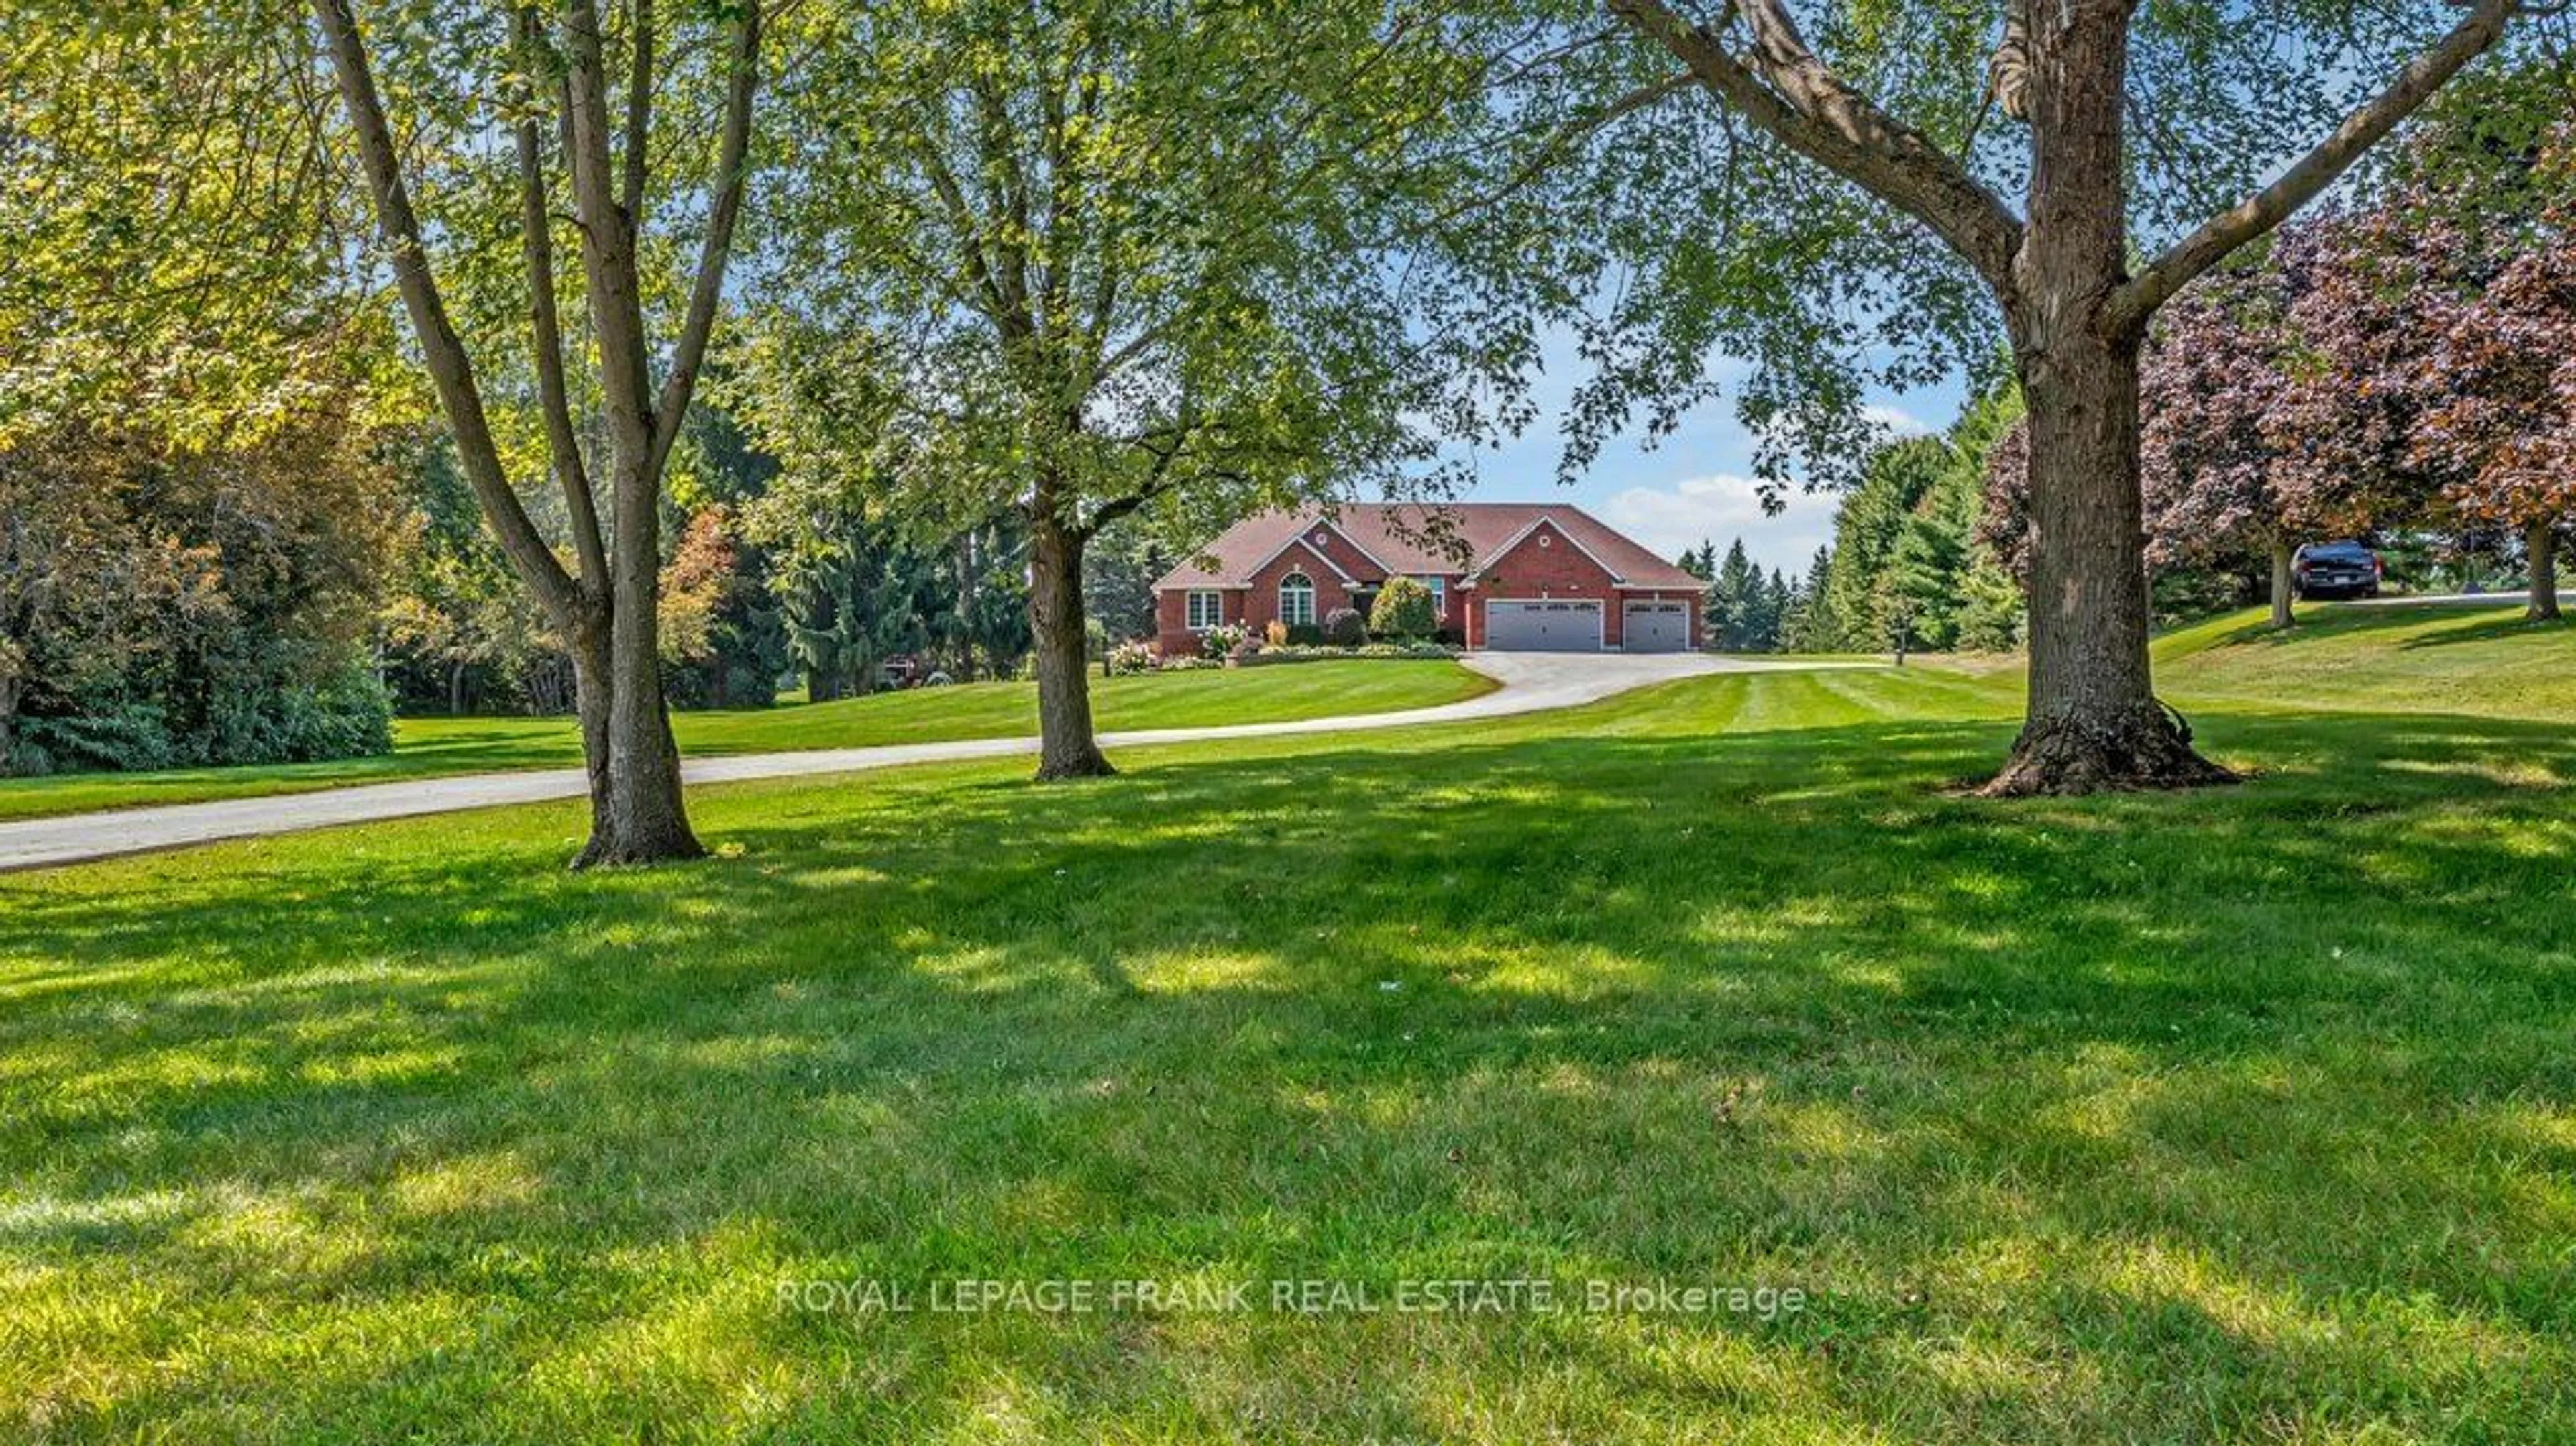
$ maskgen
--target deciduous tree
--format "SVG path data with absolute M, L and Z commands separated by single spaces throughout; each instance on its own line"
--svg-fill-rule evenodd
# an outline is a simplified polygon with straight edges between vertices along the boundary
M 572 653 L 592 806 L 591 835 L 575 862 L 582 866 L 693 857 L 702 851 L 687 819 L 663 688 L 659 631 L 663 481 L 723 302 L 725 269 L 744 195 L 764 16 L 759 0 L 729 0 L 679 37 L 714 54 L 671 65 L 655 0 L 626 0 L 613 39 L 594 0 L 566 0 L 550 19 L 533 3 L 514 4 L 498 26 L 484 12 L 425 2 L 396 7 L 377 33 L 393 42 L 405 92 L 424 101 L 421 129 L 456 131 L 466 144 L 505 136 L 512 155 L 521 297 L 546 463 L 561 494 L 572 559 L 568 565 L 529 511 L 485 395 L 492 357 L 476 358 L 441 287 L 433 236 L 414 201 L 416 155 L 397 132 L 353 0 L 311 0 L 404 308 L 475 496 L 519 579 L 537 598 Z M 697 233 L 696 263 L 668 337 L 657 341 L 647 323 L 652 260 L 677 240 L 651 228 L 657 107 L 682 76 L 714 75 L 716 128 L 701 208 L 686 217 Z M 556 181 L 566 178 L 588 345 L 566 347 L 557 251 Z M 574 393 L 595 386 L 602 445 L 589 446 Z M 574 372 L 581 357 L 596 361 L 595 377 Z
M 2184 286 L 2318 196 L 2533 8 L 2515 0 L 2381 6 L 2286 4 L 2257 26 L 2214 2 L 2139 7 L 2134 0 L 2052 0 L 1916 8 L 1741 0 L 1704 10 L 1677 0 L 1607 0 L 1610 13 L 1645 37 L 1734 120 L 1727 161 L 1775 182 L 1781 173 L 1742 161 L 1751 138 L 1803 160 L 1790 185 L 1712 208 L 1719 219 L 1799 208 L 1823 231 L 1855 192 L 1876 215 L 1903 217 L 1992 298 L 2029 409 L 2030 675 L 2027 721 L 1993 794 L 2050 793 L 2221 782 L 2230 775 L 2197 755 L 2152 693 L 2140 483 L 2139 358 L 2152 319 Z M 1750 296 L 1721 241 L 1670 249 L 1730 297 Z M 2305 154 L 2281 156 L 2278 137 L 2308 124 L 2325 132 Z M 1984 75 L 1959 62 L 1963 49 L 2003 36 Z M 2007 121 L 2027 126 L 2026 143 L 2007 139 Z M 1847 280 L 1806 278 L 1829 294 Z
M 2318 435 L 2312 413 L 2329 384 L 2296 330 L 2293 299 L 2314 287 L 2323 241 L 2314 229 L 2280 236 L 2275 255 L 2256 265 L 2211 273 L 2165 308 L 2146 351 L 2143 372 L 2143 470 L 2150 566 L 2236 567 L 2247 558 L 2268 563 L 2271 622 L 2276 629 L 2293 625 L 2293 556 L 2302 539 L 2364 530 L 2378 520 L 2396 521 L 2383 470 L 2329 463 L 2326 455 L 2351 445 L 2342 435 Z
M 1109 773 L 1093 735 L 1085 664 L 1083 557 L 1103 528 L 1140 513 L 1193 544 L 1248 510 L 1345 494 L 1371 481 L 1399 484 L 1424 450 L 1416 428 L 1461 388 L 1441 355 L 1475 343 L 1472 329 L 1408 328 L 1406 253 L 1476 158 L 1447 150 L 1462 115 L 1481 116 L 1489 51 L 1466 12 L 1335 0 L 1279 5 L 1122 0 L 958 0 L 954 3 L 812 9 L 795 41 L 816 58 L 784 96 L 793 115 L 779 159 L 782 231 L 751 411 L 775 449 L 839 450 L 843 472 L 887 478 L 886 509 L 936 537 L 1007 514 L 1030 541 L 1027 608 L 1036 654 L 1044 779 Z
M 2427 406 L 2416 433 L 2416 449 L 2458 478 L 2445 489 L 2446 500 L 2469 518 L 2514 526 L 2523 533 L 2529 576 L 2529 618 L 2553 621 L 2560 617 L 2556 562 L 2560 535 L 2576 518 L 2576 228 L 2517 257 L 2482 293 L 2437 313 L 2437 340 L 2426 363 L 2440 398 Z M 2552 219 L 2561 227 L 2576 226 L 2576 206 L 2562 206 Z

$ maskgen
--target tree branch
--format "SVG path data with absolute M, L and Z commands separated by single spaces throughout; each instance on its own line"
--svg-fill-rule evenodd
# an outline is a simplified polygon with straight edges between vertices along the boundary
M 1178 486 L 1183 479 L 1172 470 L 1205 420 L 1192 399 L 1185 394 L 1174 422 L 1169 427 L 1134 438 L 1133 443 L 1152 458 L 1145 477 L 1133 490 L 1099 504 L 1074 530 L 1085 542 L 1116 521 L 1135 512 Z M 1151 439 L 1157 435 L 1169 437 L 1169 445 L 1157 449 Z
M 2103 304 L 2102 327 L 2115 336 L 2143 327 L 2156 310 L 2191 281 L 2243 245 L 2267 233 L 2334 183 L 2369 149 L 2426 102 L 2459 71 L 2500 39 L 2514 17 L 2528 10 L 2516 0 L 2476 0 L 2470 14 L 2436 44 L 2408 63 L 2386 88 L 2351 113 L 2333 133 L 2270 184 L 2202 225 L 2110 295 Z
M 1007 340 L 1016 344 L 1028 330 L 1011 307 L 986 252 L 976 214 L 940 148 L 940 138 L 926 127 L 917 136 L 920 154 L 933 191 L 946 212 L 951 229 L 956 233 L 958 255 L 964 271 L 983 297 L 986 313 Z
M 621 539 L 628 527 L 624 468 L 650 456 L 653 422 L 634 218 L 620 207 L 612 158 L 603 42 L 595 0 L 565 0 L 562 10 L 570 134 L 569 163 L 604 403 L 620 464 L 614 484 L 622 496 L 612 502 Z
M 1927 136 L 1889 115 L 1834 74 L 1806 46 L 1777 0 L 1739 0 L 1726 14 L 1743 13 L 1754 45 L 1740 58 L 1728 51 L 1713 30 L 1689 22 L 1663 0 L 1608 0 L 1608 10 L 1669 49 L 1717 97 L 1790 150 L 1836 173 L 1927 226 L 1977 269 L 2000 294 L 2009 294 L 2023 227 L 2004 204 Z
M 1651 106 L 1693 84 L 1697 77 L 1687 72 L 1636 88 L 1597 108 L 1566 120 L 1546 136 L 1523 163 L 1490 193 L 1471 198 L 1442 213 L 1434 224 L 1446 225 L 1488 209 L 1517 194 L 1555 165 L 1569 149 L 1620 119 Z
M 515 13 L 515 36 L 524 72 L 515 131 L 521 187 L 523 256 L 529 275 L 530 315 L 541 410 L 557 480 L 566 501 L 580 578 L 594 596 L 604 596 L 608 585 L 605 545 L 579 439 L 570 415 L 551 240 L 551 224 L 537 106 L 542 61 L 539 16 L 534 4 L 521 4 Z
M 620 205 L 639 234 L 643 228 L 643 207 L 647 173 L 651 107 L 651 82 L 655 37 L 652 0 L 632 0 L 632 43 L 626 101 L 626 133 Z
M 468 355 L 449 318 L 432 273 L 393 138 L 349 0 L 312 0 L 313 13 L 324 35 L 406 311 L 456 441 L 467 480 L 513 568 L 562 630 L 574 633 L 591 622 L 581 591 L 529 518 L 504 473 Z
M 1031 197 L 1027 177 L 1016 150 L 1017 135 L 1006 102 L 988 75 L 974 77 L 968 86 L 978 114 L 979 172 L 988 178 L 988 206 L 998 222 L 994 245 L 998 265 L 997 279 L 1010 306 L 1026 318 L 1033 333 L 1041 333 L 1055 320 L 1030 307 L 1029 253 L 1039 239 L 1032 234 Z
M 659 399 L 649 466 L 658 477 L 693 396 L 722 299 L 723 280 L 748 182 L 748 161 L 763 18 L 759 0 L 749 0 L 738 22 L 714 194 L 688 310 Z

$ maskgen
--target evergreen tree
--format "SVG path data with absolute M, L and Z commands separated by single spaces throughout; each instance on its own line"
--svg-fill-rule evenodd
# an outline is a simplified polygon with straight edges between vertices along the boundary
M 1836 520 L 1836 533 L 1823 592 L 1833 623 L 1833 632 L 1812 644 L 1823 651 L 1875 651 L 1886 645 L 1883 602 L 1889 596 L 1887 578 L 1898 543 L 1913 512 L 1934 489 L 1951 458 L 1948 445 L 1936 437 L 1908 438 L 1879 448 L 1864 463 L 1862 480 L 1845 499 Z
M 1033 640 L 1026 614 L 1027 539 L 1025 530 L 1001 520 L 970 529 L 950 541 L 948 563 L 953 575 L 950 610 L 941 618 L 939 632 L 953 659 L 953 675 L 959 682 L 1015 675 Z
M 1103 529 L 1086 550 L 1083 566 L 1086 606 L 1091 616 L 1102 622 L 1106 636 L 1113 641 L 1152 637 L 1156 631 L 1154 581 L 1171 567 L 1171 560 L 1148 531 L 1128 520 Z
M 1831 575 L 1831 548 L 1821 545 L 1812 559 L 1808 571 L 1796 586 L 1793 604 L 1784 616 L 1782 646 L 1786 652 L 1807 653 L 1832 651 L 1841 629 L 1833 616 L 1827 590 Z
M 1795 591 L 1780 569 L 1774 567 L 1765 590 L 1763 626 L 1755 652 L 1776 653 L 1782 651 L 1783 637 L 1795 599 Z
M 1751 563 L 1740 537 L 1733 542 L 1708 589 L 1704 625 L 1721 651 L 1736 652 L 1748 651 L 1761 602 L 1762 577 Z
M 809 697 L 816 701 L 869 694 L 879 686 L 881 665 L 893 654 L 922 650 L 932 640 L 927 619 L 950 610 L 943 560 L 910 547 L 889 529 L 857 518 L 843 518 L 827 535 L 819 535 L 781 560 L 775 576 L 784 604 L 791 654 L 807 676 Z
M 1913 650 L 1947 650 L 1955 642 L 1961 579 L 1968 554 L 1963 531 L 1949 526 L 1938 508 L 1923 505 L 1906 517 L 1884 574 L 1877 603 L 1882 627 L 1900 655 Z
M 1872 651 L 1896 648 L 1900 623 L 1906 650 L 2015 647 L 2023 605 L 2018 586 L 1979 529 L 1987 491 L 1987 459 L 2021 416 L 2018 395 L 2007 387 L 1973 398 L 1945 438 L 1913 437 L 1878 449 L 1864 465 L 1862 481 L 1846 498 L 1837 517 L 1835 545 L 1819 557 L 1791 646 L 1806 651 Z
M 670 488 L 683 539 L 711 511 L 725 512 L 727 568 L 715 594 L 700 657 L 666 672 L 674 707 L 769 706 L 775 699 L 776 683 L 792 664 L 785 614 L 773 579 L 770 551 L 751 539 L 737 518 L 765 495 L 780 473 L 777 462 L 754 446 L 733 417 L 715 405 L 698 404 L 684 421 L 678 451 L 671 464 Z

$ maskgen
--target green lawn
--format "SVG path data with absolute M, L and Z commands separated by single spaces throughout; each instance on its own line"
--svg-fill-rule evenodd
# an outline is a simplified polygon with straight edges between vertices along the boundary
M 2255 700 L 2279 705 L 2542 718 L 2576 718 L 2576 632 L 2563 625 L 2525 623 L 2520 601 L 2506 596 L 2493 608 L 2450 605 L 2302 605 L 2293 630 L 2275 634 L 2263 609 L 2233 614 L 2166 634 L 2155 646 L 2156 661 L 2194 698 Z
M 2189 710 L 2332 711 L 2538 719 L 2576 718 L 2576 628 L 2523 622 L 2521 603 L 2506 597 L 2493 606 L 2302 604 L 2293 630 L 2273 632 L 2265 608 L 2234 612 L 2168 631 L 2152 644 L 2159 692 Z M 1925 656 L 1913 660 L 1919 668 L 1969 679 L 1987 708 L 2019 709 L 2022 674 L 2016 659 L 1999 655 Z
M 2286 710 L 2256 703 L 2224 649 L 2168 657 L 2208 747 L 2258 781 L 2188 796 L 1986 804 L 1946 789 L 1994 763 L 2011 732 L 2011 677 L 1933 669 L 1694 679 L 1572 712 L 1437 729 L 1130 751 L 1122 779 L 1038 788 L 1015 762 L 701 790 L 692 811 L 718 859 L 655 871 L 567 875 L 577 805 L 476 813 L 0 877 L 0 1434 L 39 1440 L 1137 1442 L 2546 1442 L 2576 1437 L 2576 732 L 2551 717 Z M 1333 1281 L 1390 1306 L 1410 1280 L 1548 1280 L 1560 1310 L 1274 1312 L 1266 1281 Z M 1805 1309 L 1671 1314 L 1583 1309 L 1589 1280 L 1802 1289 Z M 933 1312 L 932 1290 L 955 1279 L 1096 1282 L 1089 1313 Z M 1244 1312 L 1107 1309 L 1111 1281 L 1256 1287 Z M 2562 636 L 2502 638 L 2486 703 L 2564 658 Z M 848 1286 L 877 1280 L 911 1293 L 912 1313 L 859 1309 Z M 2350 651 L 2320 628 L 2321 668 Z
M 566 718 L 431 718 L 401 719 L 394 754 L 315 764 L 0 780 L 0 819 L 282 793 L 434 775 L 576 765 L 580 758 L 577 732 Z M 1402 710 L 1457 701 L 1491 690 L 1491 680 L 1441 661 L 1372 660 L 1122 677 L 1092 682 L 1096 724 L 1104 730 L 1223 725 Z M 696 757 L 1036 734 L 1035 685 L 1003 682 L 918 690 L 822 704 L 675 715 L 682 752 Z

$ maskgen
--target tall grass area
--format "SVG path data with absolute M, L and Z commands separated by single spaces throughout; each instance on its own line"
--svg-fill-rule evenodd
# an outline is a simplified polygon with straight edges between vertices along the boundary
M 49 1441 L 1666 1442 L 2546 1441 L 2576 1439 L 2575 731 L 2552 717 L 2329 711 L 2240 701 L 2232 642 L 2167 657 L 2211 751 L 2258 781 L 2184 796 L 1987 804 L 1946 789 L 1993 766 L 2013 731 L 2012 679 L 1933 669 L 1698 678 L 1571 712 L 1452 727 L 1130 752 L 1125 778 L 1038 789 L 1012 763 L 705 789 L 693 806 L 715 860 L 601 877 L 561 871 L 578 806 L 492 811 L 0 877 L 0 1435 Z M 933 1290 L 960 1279 L 1256 1287 L 1246 1310 L 930 1311 Z M 1801 1310 L 1585 1310 L 1591 1282 L 1798 1288 Z M 1559 1309 L 1395 1311 L 1405 1281 L 1548 1280 Z M 1272 1310 L 1274 1278 L 1374 1290 L 1378 1309 Z M 2510 637 L 2500 673 L 2547 665 L 2558 639 Z M 859 1281 L 910 1291 L 911 1312 L 868 1309 Z
M 0 819 L 291 792 L 417 777 L 579 765 L 578 733 L 570 718 L 428 718 L 399 720 L 393 754 L 314 764 L 0 780 Z M 1491 681 L 1449 662 L 1372 659 L 1241 670 L 1206 670 L 1094 680 L 1095 722 L 1107 730 L 1211 726 L 1405 710 L 1457 701 L 1491 690 Z M 847 748 L 953 739 L 1035 736 L 1037 726 L 1034 684 L 998 682 L 912 690 L 826 703 L 674 714 L 674 729 L 685 756 Z

